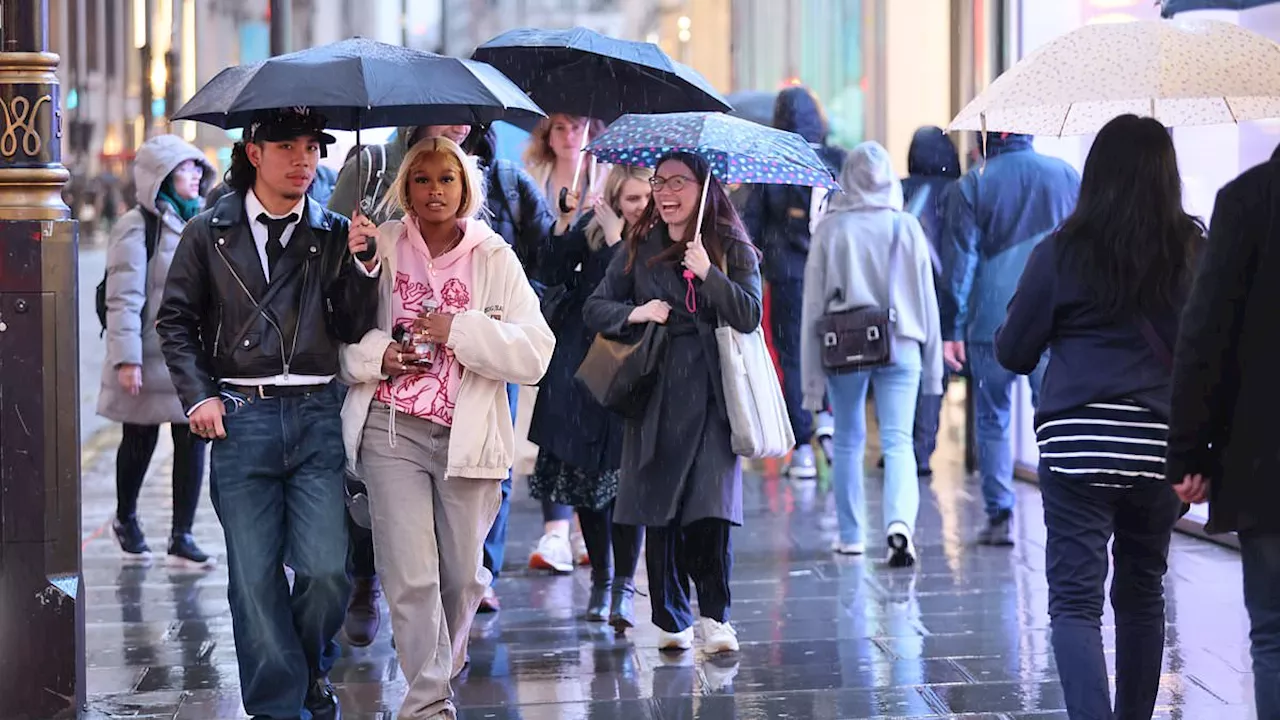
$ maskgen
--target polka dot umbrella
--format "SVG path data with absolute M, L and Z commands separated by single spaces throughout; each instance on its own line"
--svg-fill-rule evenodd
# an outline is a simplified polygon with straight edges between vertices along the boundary
M 806 140 L 798 135 L 720 113 L 693 112 L 650 115 L 632 114 L 622 116 L 590 143 L 586 150 L 603 162 L 631 166 L 655 167 L 660 157 L 669 152 L 680 151 L 698 155 L 707 161 L 713 174 L 723 183 L 784 184 L 840 190 L 839 183 Z
M 795 185 L 840 190 L 838 182 L 807 141 L 797 134 L 768 127 L 746 120 L 719 113 L 694 112 L 650 115 L 632 114 L 622 116 L 587 146 L 586 151 L 606 163 L 630 166 L 655 167 L 662 156 L 677 151 L 697 155 L 706 160 L 713 174 L 724 184 L 742 183 Z M 698 216 L 695 226 L 700 236 L 709 182 L 702 189 Z

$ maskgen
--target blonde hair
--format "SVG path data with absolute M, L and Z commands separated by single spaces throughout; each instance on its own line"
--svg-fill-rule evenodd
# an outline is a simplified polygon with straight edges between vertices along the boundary
M 457 218 L 471 218 L 476 216 L 485 205 L 484 177 L 476 158 L 470 156 L 456 143 L 446 137 L 431 137 L 419 141 L 412 146 L 403 159 L 393 183 L 389 187 L 379 207 L 379 211 L 390 214 L 401 212 L 409 216 L 411 208 L 410 186 L 414 169 L 428 155 L 438 154 L 448 157 L 463 179 L 461 204 L 457 213 Z
M 556 160 L 556 155 L 550 145 L 550 137 L 551 129 L 557 117 L 564 117 L 573 122 L 586 121 L 589 134 L 589 138 L 594 138 L 604 131 L 606 126 L 602 121 L 594 119 L 560 113 L 554 113 L 538 123 L 531 133 L 523 157 L 526 168 L 530 169 L 553 164 Z
M 629 180 L 635 180 L 647 183 L 654 174 L 654 169 L 645 167 L 614 165 L 610 170 L 604 182 L 602 199 L 616 212 L 620 212 L 618 207 L 623 187 Z M 605 245 L 604 231 L 599 225 L 598 217 L 593 219 L 586 233 L 589 249 L 596 252 Z

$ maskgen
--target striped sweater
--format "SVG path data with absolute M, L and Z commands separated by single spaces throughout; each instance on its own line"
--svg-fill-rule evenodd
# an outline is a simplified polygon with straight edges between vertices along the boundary
M 1164 480 L 1168 425 L 1150 410 L 1128 399 L 1103 403 L 1093 403 L 1055 416 L 1036 427 L 1036 434 L 1041 458 L 1050 471 L 1075 478 L 1090 485 L 1101 487 L 1131 487 L 1140 483 Z

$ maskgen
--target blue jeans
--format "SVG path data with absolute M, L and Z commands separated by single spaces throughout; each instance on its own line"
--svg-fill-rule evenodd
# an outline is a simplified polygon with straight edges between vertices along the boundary
M 236 395 L 224 419 L 227 439 L 212 443 L 210 484 L 212 501 L 224 531 L 228 556 L 229 598 L 244 709 L 249 715 L 282 718 L 310 718 L 302 706 L 311 681 L 329 672 L 340 650 L 335 638 L 342 625 L 351 586 L 346 573 L 347 537 L 344 497 L 344 451 L 341 436 L 341 392 L 335 382 L 323 390 L 305 396 L 266 399 Z M 286 564 L 294 570 L 295 581 L 291 592 L 283 569 Z
M 883 510 L 885 528 L 896 522 L 904 523 L 913 534 L 919 503 L 919 484 L 912 436 L 921 372 L 921 358 L 919 344 L 902 342 L 903 351 L 897 354 L 895 364 L 868 371 L 829 376 L 827 384 L 834 417 L 834 458 L 832 474 L 841 543 L 865 543 L 865 521 L 863 481 L 866 434 L 866 399 L 869 386 L 874 386 L 876 411 L 885 465 Z
M 510 470 L 501 485 L 501 504 L 496 517 L 483 546 L 483 566 L 492 573 L 491 585 L 496 583 L 505 558 L 505 544 L 507 535 L 510 506 L 509 498 L 512 491 L 512 475 Z M 507 384 L 507 392 L 510 412 L 513 424 L 516 419 L 519 385 Z
M 996 359 L 994 345 L 990 343 L 969 343 L 966 348 L 971 380 L 971 391 L 975 392 L 976 432 L 979 469 L 982 481 L 982 491 L 988 516 L 994 519 L 1012 511 L 1015 503 L 1013 483 L 1013 457 L 1010 432 L 1013 392 L 1018 376 L 1001 366 Z M 1029 378 L 1033 405 L 1037 404 L 1046 361 L 1042 361 Z
M 1039 475 L 1047 533 L 1046 560 L 1052 644 L 1069 716 L 1074 720 L 1150 720 L 1159 686 L 1164 646 L 1165 608 L 1163 584 L 1170 538 L 1182 504 L 1166 482 L 1146 482 L 1131 488 L 1095 487 L 1088 484 L 1090 477 L 1057 475 L 1042 460 Z M 1109 564 L 1107 550 L 1113 536 L 1112 554 L 1115 566 L 1110 594 L 1116 620 L 1116 696 L 1113 714 L 1100 627 Z M 1110 482 L 1114 479 L 1103 476 L 1099 482 Z
M 1250 635 L 1254 677 L 1256 709 L 1258 720 L 1280 718 L 1280 596 L 1274 589 L 1280 586 L 1280 534 L 1265 534 L 1245 532 L 1239 535 L 1242 559 L 1244 598 L 1251 625 Z

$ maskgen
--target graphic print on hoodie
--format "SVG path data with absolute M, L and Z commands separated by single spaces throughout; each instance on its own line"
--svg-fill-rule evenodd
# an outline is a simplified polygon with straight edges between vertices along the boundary
M 427 301 L 436 301 L 436 313 L 455 315 L 467 310 L 471 305 L 472 251 L 485 237 L 474 222 L 464 221 L 464 235 L 458 246 L 437 258 L 432 258 L 414 222 L 405 222 L 405 232 L 395 249 L 397 269 L 392 295 L 394 324 L 411 327 Z M 394 406 L 396 410 L 451 428 L 462 371 L 453 352 L 442 344 L 437 346 L 435 360 L 427 372 L 402 375 L 380 383 L 374 399 Z

